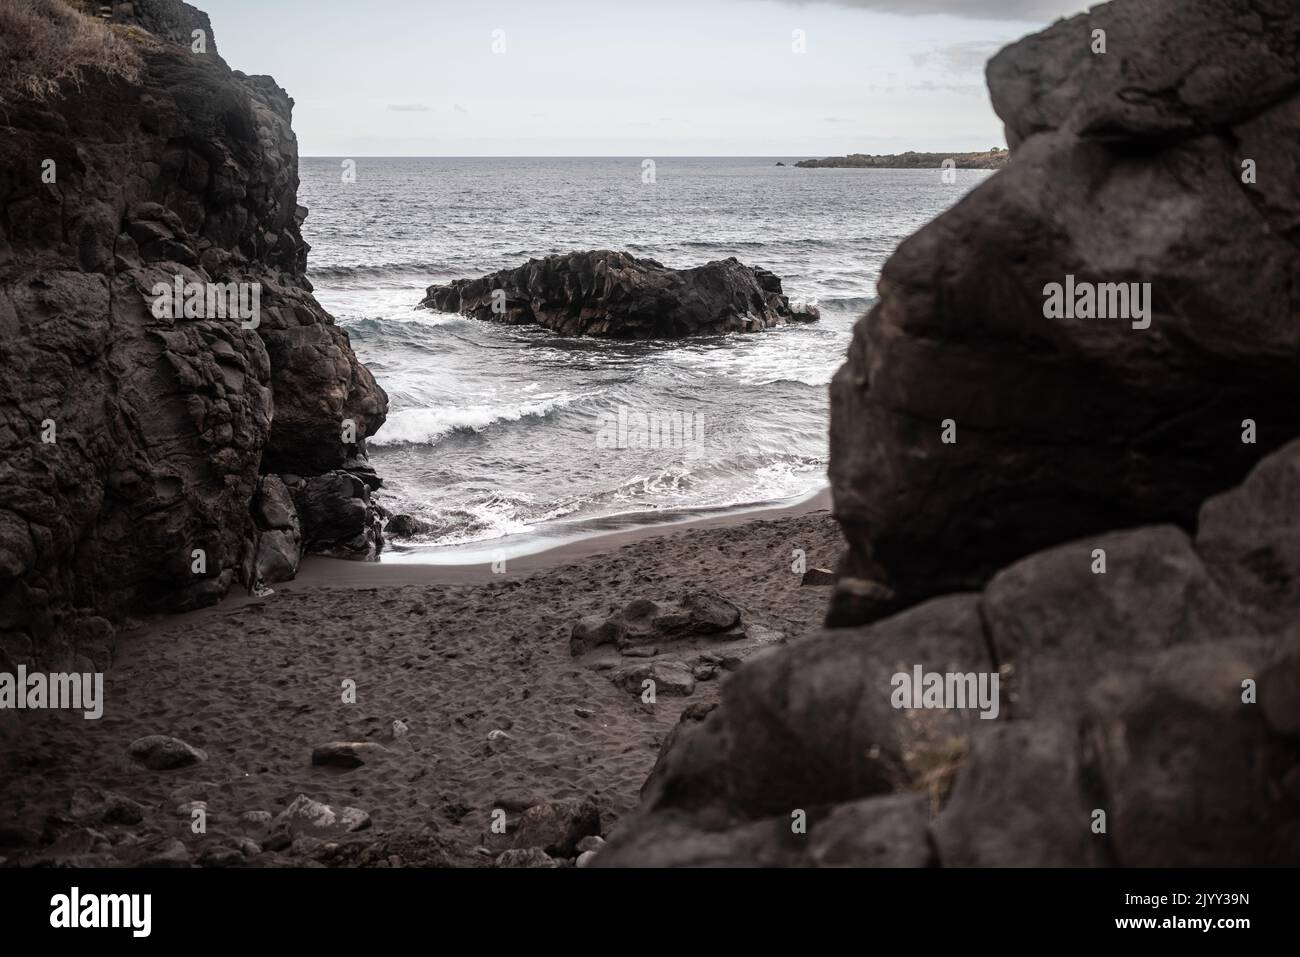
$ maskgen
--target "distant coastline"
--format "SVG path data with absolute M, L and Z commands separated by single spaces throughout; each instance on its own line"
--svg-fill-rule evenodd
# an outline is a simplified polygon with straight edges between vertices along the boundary
M 893 168 L 898 169 L 921 168 L 941 168 L 946 160 L 954 161 L 956 169 L 978 169 L 989 170 L 1003 168 L 1009 157 L 1009 151 L 1001 148 L 985 152 L 969 153 L 943 153 L 910 151 L 900 154 L 884 154 L 880 155 L 852 154 L 845 156 L 803 160 L 795 163 L 794 167 L 805 168 Z

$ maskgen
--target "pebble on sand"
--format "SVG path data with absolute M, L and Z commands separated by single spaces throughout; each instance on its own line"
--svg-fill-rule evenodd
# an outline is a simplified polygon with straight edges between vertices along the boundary
M 138 738 L 128 746 L 128 754 L 139 763 L 152 770 L 172 770 L 188 767 L 207 760 L 207 754 L 203 750 L 196 748 L 177 738 L 156 734 Z
M 278 817 L 277 821 L 288 826 L 291 832 L 307 831 L 344 833 L 360 831 L 369 827 L 371 823 L 370 815 L 363 810 L 352 807 L 335 808 L 312 799 L 300 793 L 291 804 Z
M 344 742 L 340 741 L 325 744 L 314 749 L 311 758 L 312 766 L 326 766 L 350 769 L 358 767 L 392 753 L 384 746 L 371 742 Z

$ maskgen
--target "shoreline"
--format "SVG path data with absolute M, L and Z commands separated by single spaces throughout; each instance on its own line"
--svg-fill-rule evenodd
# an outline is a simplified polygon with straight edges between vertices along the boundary
M 121 629 L 120 637 L 134 641 L 155 633 L 272 601 L 280 594 L 291 594 L 317 588 L 386 588 L 425 585 L 478 585 L 492 582 L 519 580 L 651 539 L 707 529 L 715 529 L 794 518 L 832 510 L 829 485 L 792 504 L 753 507 L 717 515 L 597 532 L 506 560 L 503 572 L 493 572 L 492 560 L 456 563 L 396 562 L 361 562 L 316 555 L 304 556 L 295 579 L 272 585 L 273 594 L 261 597 L 249 595 L 241 587 L 232 588 L 220 602 L 201 608 L 173 614 L 162 614 L 139 619 L 139 627 Z
M 320 556 L 305 557 L 296 578 L 275 587 L 300 583 L 313 585 L 396 586 L 415 584 L 469 584 L 520 577 L 551 569 L 648 539 L 690 531 L 747 524 L 752 521 L 775 520 L 798 517 L 832 508 L 830 489 L 826 487 L 792 504 L 748 507 L 725 513 L 595 532 L 504 560 L 504 572 L 493 572 L 491 557 L 477 561 L 447 562 L 393 561 L 357 562 Z M 496 540 L 483 543 L 470 543 L 483 551 Z
M 388 565 L 416 565 L 458 568 L 471 568 L 501 560 L 513 564 L 559 552 L 581 556 L 594 553 L 573 547 L 589 541 L 597 552 L 613 546 L 596 542 L 611 537 L 625 537 L 628 542 L 689 527 L 709 527 L 713 523 L 728 524 L 760 517 L 791 517 L 831 508 L 829 484 L 818 489 L 775 501 L 711 507 L 688 507 L 670 510 L 641 510 L 537 525 L 507 536 L 446 545 L 428 545 L 403 541 L 387 542 L 377 562 L 365 564 Z M 551 567 L 552 561 L 538 567 Z
M 104 684 L 101 721 L 64 709 L 0 713 L 0 747 L 23 772 L 6 780 L 0 791 L 21 827 L 43 834 L 51 815 L 83 814 L 87 783 L 139 806 L 137 823 L 109 828 L 66 822 L 63 839 L 18 850 L 13 866 L 140 866 L 159 861 L 206 866 L 310 867 L 329 866 L 491 867 L 517 836 L 492 830 L 503 808 L 517 827 L 520 813 L 539 805 L 595 808 L 601 835 L 612 836 L 638 805 L 640 790 L 685 712 L 712 709 L 736 667 L 820 628 L 830 589 L 806 585 L 791 564 L 792 548 L 804 552 L 809 568 L 834 564 L 844 543 L 823 492 L 799 503 L 591 536 L 523 557 L 495 576 L 489 566 L 382 565 L 317 558 L 268 598 L 235 595 L 214 606 L 152 620 L 121 636 Z M 728 638 L 706 633 L 628 649 L 573 646 L 573 623 L 648 601 L 667 608 L 702 590 L 736 606 L 742 630 Z M 370 816 L 365 830 L 328 835 L 296 834 L 280 817 L 300 797 Z M 190 767 L 148 774 L 127 753 L 130 744 L 152 734 L 177 738 L 204 756 Z M 359 742 L 367 758 L 357 767 L 320 766 L 313 755 L 332 742 Z M 200 800 L 207 810 L 207 832 L 194 834 L 176 811 Z M 661 682 L 658 701 L 643 700 L 642 668 Z M 54 766 L 38 759 L 48 753 L 62 756 Z

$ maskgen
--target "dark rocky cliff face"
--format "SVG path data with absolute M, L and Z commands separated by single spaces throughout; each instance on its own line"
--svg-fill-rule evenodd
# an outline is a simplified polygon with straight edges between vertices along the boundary
M 596 860 L 597 866 L 1294 866 L 1300 859 L 1300 634 L 1293 623 L 1300 600 L 1300 444 L 1297 440 L 1264 460 L 1240 487 L 1205 502 L 1196 538 L 1168 525 L 1137 528 L 1038 552 L 998 572 L 982 592 L 943 596 L 866 627 L 830 630 L 752 659 L 723 686 L 721 705 L 708 714 L 686 712 L 642 790 L 642 805 Z M 897 673 L 926 672 L 993 675 L 999 679 L 995 708 L 899 707 L 892 701 Z M 1107 553 L 1107 572 L 1095 574 L 1095 546 Z M 807 828 L 792 829 L 792 815 L 802 812 Z
M 140 85 L 94 76 L 45 103 L 28 103 L 4 117 L 0 150 L 0 660 L 52 659 L 80 647 L 83 632 L 102 637 L 107 623 L 75 624 L 87 614 L 115 619 L 136 611 L 183 609 L 215 601 L 237 580 L 261 576 L 253 561 L 263 531 L 276 529 L 249 511 L 265 472 L 294 473 L 289 482 L 301 490 L 316 476 L 349 466 L 364 472 L 364 439 L 384 423 L 387 396 L 353 354 L 346 335 L 313 298 L 305 273 L 307 250 L 299 229 L 306 211 L 297 204 L 297 146 L 290 124 L 292 101 L 272 79 L 232 72 L 218 56 L 206 15 L 176 0 L 116 4 L 117 19 L 153 31 L 134 40 L 145 63 Z M 154 285 L 172 285 L 178 275 L 186 283 L 248 283 L 260 288 L 260 317 L 255 329 L 235 318 L 158 318 Z M 293 516 L 280 515 L 280 530 L 310 537 Z M 193 29 L 206 30 L 207 53 L 191 52 Z M 369 519 L 354 533 L 372 536 L 359 550 L 373 552 L 376 544 Z M 275 498 L 293 506 L 280 483 Z
M 878 305 L 858 323 L 848 359 L 833 383 L 831 471 L 836 511 L 849 544 L 832 624 L 853 625 L 943 591 L 980 587 L 997 568 L 1040 547 L 1114 527 L 1166 520 L 1191 530 L 1201 500 L 1238 482 L 1260 457 L 1300 432 L 1300 342 L 1297 231 L 1300 221 L 1300 7 L 1286 0 L 1152 0 L 1105 4 L 1001 51 L 987 67 L 991 94 L 1015 151 L 1008 167 L 899 247 L 883 271 Z M 1150 327 L 1142 330 L 1124 319 L 1046 319 L 1043 288 L 1071 276 L 1081 283 L 1149 283 Z M 1105 30 L 1106 53 L 1093 52 L 1095 30 Z
M 849 543 L 832 622 L 880 621 L 803 638 L 750 661 L 723 686 L 721 704 L 710 713 L 686 712 L 642 790 L 639 814 L 622 824 L 595 866 L 1262 866 L 1300 863 L 1300 473 L 1296 217 L 1300 204 L 1300 9 L 1290 2 L 1119 0 L 1012 46 L 989 64 L 990 88 L 1017 150 L 1007 168 L 902 245 L 885 269 L 879 305 L 858 324 L 852 349 L 832 388 L 832 474 L 836 512 Z M 1155 305 L 1148 330 L 1118 320 L 1047 320 L 1040 290 L 1070 274 L 1091 280 L 1152 282 Z M 894 699 L 897 678 L 914 672 L 999 680 L 995 709 Z M 1091 53 L 1093 29 L 1106 29 L 1109 54 Z M 1243 443 L 1243 419 L 1255 419 L 1257 442 Z M 955 420 L 955 444 L 943 443 L 943 419 Z M 1254 159 L 1258 180 L 1243 182 L 1243 162 Z

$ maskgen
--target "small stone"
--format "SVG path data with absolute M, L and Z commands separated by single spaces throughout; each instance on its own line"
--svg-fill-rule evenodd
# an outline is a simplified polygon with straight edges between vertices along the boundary
M 291 846 L 293 840 L 292 835 L 287 824 L 278 828 L 261 844 L 262 850 L 277 852 L 282 851 Z
M 542 804 L 542 800 L 539 796 L 529 792 L 509 792 L 499 795 L 492 804 L 494 808 L 500 808 L 512 813 L 521 813 L 532 807 Z
M 299 835 L 295 837 L 291 843 L 289 854 L 293 856 L 315 858 L 325 853 L 328 844 L 324 839 L 312 836 Z
M 595 647 L 607 644 L 616 644 L 623 636 L 625 629 L 623 623 L 617 617 L 607 618 L 593 616 L 582 618 L 571 626 L 570 635 L 570 654 L 575 657 L 583 654 Z
M 178 840 L 172 840 L 166 846 L 147 857 L 141 862 L 140 866 L 160 868 L 188 868 L 191 864 L 189 852 L 185 845 Z
M 562 857 L 576 856 L 578 842 L 587 836 L 599 834 L 601 825 L 599 811 L 593 801 L 568 799 L 549 802 L 531 807 L 522 815 L 515 833 L 513 842 L 516 849 L 541 848 L 548 853 Z
M 135 825 L 144 820 L 145 807 L 134 800 L 113 792 L 98 792 L 85 788 L 76 790 L 72 802 L 71 811 L 74 818 L 90 823 L 126 825 Z
M 409 726 L 403 721 L 399 719 L 393 721 L 391 727 L 393 739 L 397 739 L 403 737 L 409 733 Z
M 514 739 L 505 731 L 498 729 L 494 729 L 487 734 L 488 749 L 493 753 L 501 753 L 508 750 L 512 746 Z
M 688 616 L 692 633 L 700 634 L 723 632 L 735 627 L 739 623 L 741 616 L 739 608 L 731 602 L 717 593 L 709 591 L 699 591 L 686 594 L 681 604 Z
M 240 818 L 241 822 L 257 826 L 267 826 L 271 824 L 273 820 L 273 815 L 269 812 L 261 810 L 252 810 L 243 813 Z
M 801 587 L 834 586 L 836 579 L 834 572 L 830 570 L 822 568 L 810 568 L 805 571 L 801 579 Z
M 176 808 L 176 816 L 186 818 L 193 818 L 194 811 L 198 810 L 202 810 L 206 816 L 208 806 L 206 801 L 202 800 L 192 800 L 179 804 Z
M 367 812 L 353 807 L 343 807 L 337 809 L 299 794 L 286 810 L 279 815 L 277 822 L 283 824 L 295 835 L 304 832 L 348 833 L 364 830 L 370 826 L 371 820 Z
M 690 669 L 682 663 L 673 661 L 666 661 L 627 667 L 615 671 L 611 676 L 611 680 L 615 685 L 632 694 L 641 695 L 644 689 L 644 681 L 651 680 L 655 683 L 655 696 L 688 696 L 694 692 L 695 679 Z
M 207 760 L 207 753 L 196 748 L 177 738 L 161 735 L 149 735 L 135 740 L 128 747 L 128 754 L 135 760 L 151 770 L 172 770 L 188 767 Z
M 534 847 L 526 849 L 513 849 L 504 851 L 496 858 L 495 866 L 499 868 L 556 868 L 560 865 L 542 849 Z
M 206 849 L 200 856 L 197 863 L 200 867 L 219 868 L 227 867 L 242 863 L 245 859 L 245 855 L 238 849 L 226 846 L 214 846 Z
M 596 856 L 596 852 L 592 851 L 587 851 L 579 854 L 576 861 L 576 866 L 579 868 L 587 868 Z
M 255 841 L 247 837 L 238 839 L 237 846 L 245 858 L 252 858 L 258 856 L 262 851 L 262 847 Z
M 409 539 L 424 535 L 428 535 L 436 531 L 436 526 L 431 523 L 407 514 L 397 514 L 390 518 L 384 530 L 387 535 L 395 539 Z
M 605 846 L 606 842 L 604 838 L 598 835 L 588 835 L 578 842 L 577 849 L 580 853 L 591 852 L 595 852 Z
M 333 742 L 314 748 L 311 757 L 312 766 L 324 766 L 351 769 L 373 762 L 391 753 L 388 749 L 379 744 L 371 742 Z
M 593 709 L 581 707 L 575 707 L 574 710 L 575 715 L 582 718 L 587 719 L 594 717 L 596 712 Z

